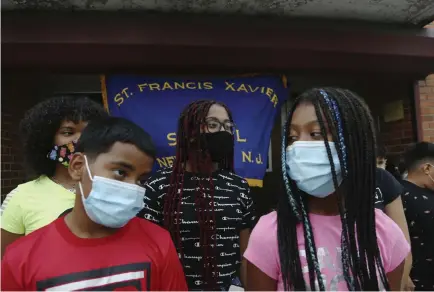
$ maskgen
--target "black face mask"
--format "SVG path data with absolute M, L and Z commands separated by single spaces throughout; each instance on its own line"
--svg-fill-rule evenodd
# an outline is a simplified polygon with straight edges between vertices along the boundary
M 203 150 L 207 149 L 210 155 L 213 162 L 221 162 L 223 158 L 227 157 L 229 155 L 233 155 L 234 146 L 233 139 L 233 135 L 225 131 L 221 131 L 213 133 L 201 133 L 201 143 Z

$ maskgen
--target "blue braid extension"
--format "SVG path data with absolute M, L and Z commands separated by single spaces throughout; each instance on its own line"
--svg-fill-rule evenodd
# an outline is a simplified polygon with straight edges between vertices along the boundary
M 338 146 L 342 151 L 344 167 L 344 171 L 345 177 L 348 173 L 347 164 L 347 156 L 345 142 L 343 134 L 343 129 L 341 117 L 339 109 L 334 99 L 329 98 L 328 94 L 323 90 L 321 88 L 320 92 L 327 104 L 335 119 L 337 123 L 338 131 Z M 348 264 L 350 262 L 349 255 L 347 248 L 346 241 L 344 234 L 348 233 L 347 226 L 343 224 L 344 231 L 342 234 L 341 239 L 342 255 Z M 349 290 L 353 291 L 355 290 L 354 281 L 353 277 L 350 275 L 348 266 L 343 265 L 344 272 L 344 276 L 349 284 Z M 344 221 L 347 217 L 346 211 L 344 211 Z
M 316 251 L 314 250 L 313 245 L 311 241 L 304 245 L 306 246 L 307 244 L 310 253 L 313 255 L 314 261 L 314 269 L 317 276 L 318 284 L 320 291 L 326 291 L 323 279 L 321 274 L 321 270 L 319 264 Z M 303 200 L 301 200 L 301 207 L 303 218 L 303 223 L 305 227 L 306 237 L 311 239 L 314 240 L 314 237 L 308 221 L 308 215 L 306 211 L 306 209 L 304 205 Z M 316 291 L 316 287 L 310 287 L 310 291 Z
M 341 117 L 339 109 L 334 99 L 329 98 L 328 94 L 323 90 L 321 88 L 320 92 L 327 104 L 334 117 L 337 122 L 338 132 L 338 146 L 342 151 L 345 176 L 347 173 L 347 158 L 345 142 L 343 134 L 343 129 Z

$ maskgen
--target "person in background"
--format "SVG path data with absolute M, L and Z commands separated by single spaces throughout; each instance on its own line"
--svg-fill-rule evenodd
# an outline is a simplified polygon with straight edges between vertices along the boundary
M 253 230 L 244 256 L 247 260 L 247 290 L 284 290 L 361 291 L 400 290 L 405 258 L 410 251 L 410 247 L 401 230 L 389 217 L 374 207 L 376 157 L 375 152 L 376 144 L 373 120 L 366 104 L 357 95 L 347 90 L 334 88 L 310 89 L 296 99 L 288 117 L 288 124 L 284 127 L 282 141 L 282 170 L 286 193 L 281 194 L 277 211 L 261 217 Z
M 408 170 L 408 178 L 401 182 L 407 192 L 403 197 L 404 208 L 409 228 L 410 236 L 413 249 L 413 267 L 411 271 L 411 278 L 414 283 L 416 291 L 430 291 L 434 290 L 434 144 L 426 142 L 421 142 L 409 149 L 405 156 L 406 165 Z
M 171 232 L 184 268 L 189 290 L 228 290 L 232 284 L 241 285 L 237 276 L 239 272 L 242 254 L 246 248 L 251 229 L 255 221 L 252 200 L 248 183 L 240 177 L 234 174 L 234 136 L 235 127 L 231 113 L 224 104 L 210 100 L 199 100 L 188 105 L 181 114 L 178 123 L 176 151 L 176 161 L 173 169 L 162 169 L 149 179 L 146 185 L 145 207 L 139 215 L 163 226 Z M 245 279 L 245 266 L 241 264 L 241 280 Z
M 390 166 L 387 162 L 385 147 L 380 143 L 377 144 L 377 158 L 376 181 L 375 200 L 374 204 L 376 208 L 381 210 L 387 214 L 400 228 L 409 243 L 411 243 L 407 222 L 405 215 L 402 201 L 402 197 L 405 193 L 405 189 L 398 180 L 391 172 L 386 170 Z M 414 289 L 414 285 L 410 277 L 410 272 L 412 265 L 412 252 L 410 252 L 406 260 L 404 268 L 403 284 L 402 286 L 405 291 L 411 291 Z
M 1 264 L 1 291 L 15 291 L 19 290 L 34 291 L 56 290 L 71 291 L 77 290 L 126 291 L 185 291 L 187 288 L 181 265 L 169 233 L 162 228 L 148 221 L 135 217 L 143 206 L 143 198 L 146 191 L 141 184 L 151 172 L 155 157 L 155 149 L 150 136 L 139 127 L 131 122 L 121 118 L 107 118 L 90 122 L 83 132 L 76 147 L 76 152 L 70 160 L 69 171 L 70 176 L 78 185 L 75 198 L 75 205 L 71 212 L 48 225 L 19 240 L 8 247 Z
M 385 146 L 379 142 L 378 141 L 377 154 L 377 168 L 385 170 L 395 177 L 396 180 L 400 181 L 401 179 L 401 174 L 399 168 L 392 162 L 393 163 L 388 162 L 388 160 L 386 154 L 387 152 Z
M 408 172 L 405 162 L 405 157 L 404 160 L 401 160 L 398 166 L 399 173 L 401 174 L 401 178 L 400 181 L 402 180 L 406 180 L 406 179 L 408 176 Z
M 402 179 L 401 174 L 398 167 L 395 163 L 391 162 L 393 163 L 387 163 L 386 169 L 385 170 L 389 172 L 396 180 L 400 181 Z
M 385 147 L 382 143 L 378 142 L 377 143 L 377 154 L 376 158 L 377 168 L 381 168 L 381 169 L 385 170 L 387 165 L 386 149 Z
M 1 251 L 2 257 L 5 247 L 20 237 L 28 234 L 52 222 L 63 212 L 74 205 L 76 184 L 70 176 L 67 168 L 71 158 L 75 151 L 75 141 L 79 138 L 82 131 L 90 120 L 108 115 L 102 106 L 85 97 L 62 96 L 49 99 L 37 104 L 26 113 L 20 125 L 25 160 L 29 171 L 34 175 L 36 179 L 18 186 L 7 195 L 1 207 Z

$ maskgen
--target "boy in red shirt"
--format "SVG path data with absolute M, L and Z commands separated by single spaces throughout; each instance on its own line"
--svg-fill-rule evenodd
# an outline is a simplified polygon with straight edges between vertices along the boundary
M 49 225 L 17 241 L 8 247 L 1 264 L 1 290 L 5 291 L 28 290 L 61 290 L 65 291 L 78 290 L 125 290 L 149 291 L 154 290 L 187 290 L 184 274 L 169 233 L 153 223 L 135 216 L 142 209 L 145 190 L 141 185 L 151 171 L 154 161 L 155 149 L 149 135 L 136 125 L 124 119 L 118 118 L 108 118 L 103 120 L 91 122 L 84 130 L 78 142 L 76 152 L 71 159 L 69 169 L 70 176 L 78 183 L 75 205 L 72 211 Z

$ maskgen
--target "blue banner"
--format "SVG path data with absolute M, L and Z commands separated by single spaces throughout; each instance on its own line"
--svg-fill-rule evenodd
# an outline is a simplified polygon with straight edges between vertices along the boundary
M 169 78 L 125 75 L 112 75 L 110 76 L 103 76 L 102 81 L 104 100 L 106 106 L 111 115 L 127 118 L 140 126 L 151 135 L 157 148 L 157 159 L 156 168 L 172 166 L 175 158 L 177 121 L 182 110 L 191 102 L 200 99 L 211 99 L 225 103 L 232 112 L 236 126 L 235 139 L 235 170 L 237 174 L 247 179 L 250 185 L 262 187 L 262 181 L 266 171 L 271 131 L 274 125 L 276 113 L 280 113 L 280 106 L 288 97 L 289 91 L 286 85 L 286 80 L 279 76 L 272 76 L 191 78 L 173 77 Z

